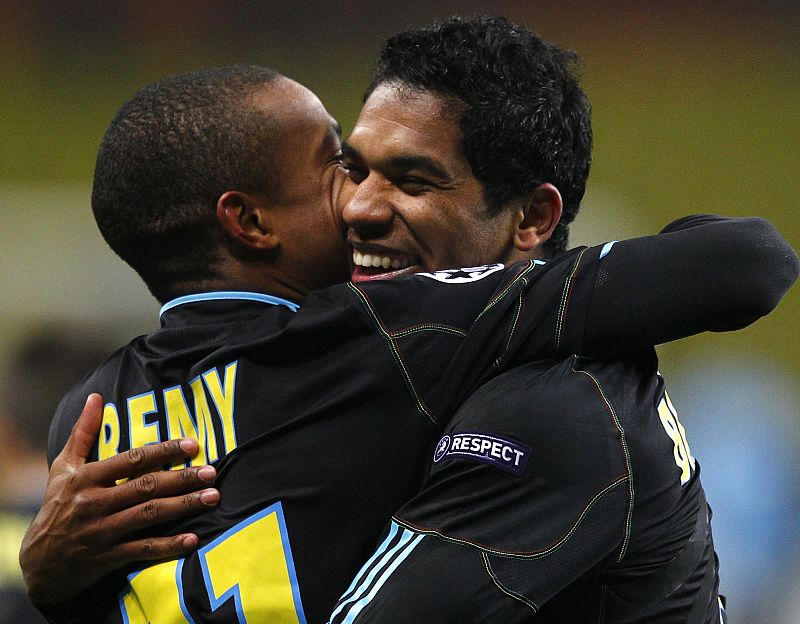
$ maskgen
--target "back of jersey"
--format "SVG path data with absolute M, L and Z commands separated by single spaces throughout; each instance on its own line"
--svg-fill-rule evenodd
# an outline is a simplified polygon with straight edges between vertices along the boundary
M 506 268 L 500 265 L 434 273 L 390 282 L 341 286 L 310 296 L 298 311 L 295 304 L 257 293 L 205 293 L 181 298 L 164 306 L 161 329 L 119 351 L 62 402 L 51 432 L 49 451 L 51 460 L 63 446 L 89 392 L 101 392 L 107 401 L 97 455 L 102 459 L 134 447 L 180 437 L 197 438 L 202 449 L 192 464 L 215 463 L 222 503 L 215 510 L 164 528 L 165 533 L 192 531 L 200 536 L 202 547 L 189 557 L 107 578 L 83 596 L 84 621 L 184 623 L 247 621 L 291 622 L 323 621 L 378 539 L 387 520 L 422 484 L 430 453 L 454 407 L 511 359 L 577 349 L 580 333 L 569 328 L 583 326 L 600 250 L 577 249 L 550 262 L 532 261 Z M 571 296 L 568 315 L 564 300 Z
M 338 333 L 327 324 L 303 328 L 300 340 L 286 321 L 290 311 L 246 301 L 185 304 L 164 314 L 162 329 L 120 350 L 62 403 L 51 437 L 51 456 L 59 450 L 85 393 L 101 391 L 106 401 L 97 457 L 103 459 L 133 447 L 178 437 L 197 438 L 201 449 L 193 464 L 215 464 L 222 498 L 216 509 L 164 528 L 164 532 L 193 531 L 200 536 L 202 548 L 182 559 L 123 572 L 83 595 L 81 621 L 126 623 L 299 622 L 323 620 L 368 551 L 391 512 L 413 493 L 423 477 L 424 460 L 436 436 L 430 422 L 420 416 L 389 350 L 369 338 L 375 331 L 354 330 L 362 339 L 354 342 L 347 327 Z M 367 487 L 369 499 L 361 498 L 373 471 L 379 488 Z M 371 374 L 364 360 L 381 373 Z

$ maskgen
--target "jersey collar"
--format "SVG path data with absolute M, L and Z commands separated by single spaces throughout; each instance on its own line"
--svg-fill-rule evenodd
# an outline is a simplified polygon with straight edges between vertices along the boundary
M 162 306 L 160 310 L 160 316 L 169 310 L 178 306 L 185 304 L 203 301 L 224 300 L 232 300 L 255 301 L 273 305 L 278 305 L 288 307 L 292 312 L 296 312 L 299 307 L 299 304 L 272 295 L 242 291 L 216 291 L 218 292 L 201 293 L 179 297 L 169 301 Z

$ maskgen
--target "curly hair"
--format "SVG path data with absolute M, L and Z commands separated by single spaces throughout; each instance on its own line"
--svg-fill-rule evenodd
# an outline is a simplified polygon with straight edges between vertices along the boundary
M 98 227 L 109 246 L 139 274 L 155 297 L 163 302 L 181 294 L 206 279 L 213 278 L 222 233 L 216 222 L 216 203 L 220 195 L 231 188 L 247 192 L 267 192 L 275 165 L 271 147 L 275 126 L 266 112 L 256 110 L 247 98 L 281 76 L 272 70 L 255 66 L 230 66 L 196 71 L 155 82 L 136 93 L 119 110 L 107 130 L 98 151 L 92 195 L 92 207 Z
M 486 201 L 492 211 L 499 211 L 510 201 L 525 195 L 543 183 L 550 182 L 560 190 L 564 204 L 561 221 L 541 250 L 545 256 L 566 250 L 569 226 L 579 210 L 591 164 L 592 137 L 590 105 L 573 71 L 580 60 L 574 52 L 561 49 L 501 17 L 452 18 L 430 27 L 410 30 L 391 37 L 384 45 L 373 80 L 364 97 L 365 101 L 379 84 L 388 83 L 456 99 L 463 103 L 460 124 L 465 155 L 475 176 L 484 185 Z

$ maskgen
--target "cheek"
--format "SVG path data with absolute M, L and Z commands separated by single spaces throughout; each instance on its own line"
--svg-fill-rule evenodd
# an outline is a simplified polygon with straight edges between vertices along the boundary
M 336 175 L 334 185 L 334 193 L 333 197 L 334 203 L 334 209 L 338 219 L 344 222 L 345 212 L 346 206 L 353 200 L 359 185 L 355 183 L 346 172 L 339 170 Z
M 474 250 L 477 237 L 474 231 L 474 224 L 463 216 L 461 212 L 452 205 L 441 202 L 434 202 L 420 208 L 418 212 L 419 218 L 416 225 L 416 233 L 423 244 L 429 248 L 428 252 L 435 268 L 453 268 L 468 265 Z
M 330 226 L 330 222 L 319 224 L 319 229 L 313 238 L 309 238 L 309 232 L 305 233 L 304 239 L 306 243 L 301 251 L 304 265 L 313 277 L 311 285 L 312 289 L 324 288 L 333 284 L 349 280 L 350 269 L 346 247 L 340 233 Z
M 341 223 L 344 207 L 352 197 L 355 190 L 356 186 L 350 179 L 348 174 L 341 167 L 336 167 L 333 174 L 331 196 L 333 209 L 336 217 Z
M 501 222 L 496 219 L 484 219 L 474 216 L 483 209 L 483 206 L 473 207 L 473 212 L 460 212 L 458 218 L 454 218 L 446 228 L 449 233 L 450 253 L 458 262 L 461 267 L 500 261 L 508 237 L 504 230 Z

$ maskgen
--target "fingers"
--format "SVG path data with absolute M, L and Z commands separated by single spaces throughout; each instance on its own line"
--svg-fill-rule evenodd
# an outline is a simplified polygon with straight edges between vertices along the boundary
M 101 395 L 94 393 L 89 395 L 80 416 L 76 422 L 61 454 L 74 465 L 80 465 L 85 463 L 99 435 L 102 421 L 103 407 L 103 400 Z
M 182 495 L 148 500 L 142 503 L 121 510 L 103 519 L 103 532 L 108 535 L 124 539 L 124 535 L 211 509 L 218 504 L 220 496 L 218 489 L 208 488 L 200 491 Z
M 152 500 L 175 496 L 207 488 L 212 484 L 216 476 L 216 470 L 210 466 L 185 468 L 179 471 L 166 471 L 149 473 L 114 487 L 103 490 L 104 501 L 103 506 L 107 514 L 113 512 Z
M 176 559 L 193 551 L 199 543 L 198 537 L 192 533 L 162 538 L 148 538 L 124 543 L 110 549 L 104 558 L 104 562 L 111 570 L 133 562 L 138 562 Z
M 131 449 L 125 452 L 103 460 L 85 465 L 86 477 L 93 482 L 110 486 L 123 479 L 130 479 L 149 472 L 162 470 L 166 465 L 181 463 L 195 455 L 199 448 L 197 441 L 192 439 L 178 439 Z

